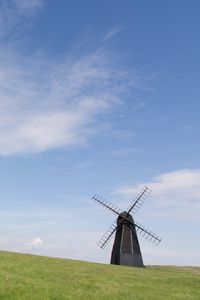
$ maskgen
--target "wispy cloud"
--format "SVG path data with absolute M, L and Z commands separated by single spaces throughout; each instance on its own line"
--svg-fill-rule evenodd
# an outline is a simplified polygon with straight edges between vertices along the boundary
M 117 157 L 130 155 L 138 151 L 137 149 L 133 148 L 119 148 L 121 149 L 116 149 L 112 150 L 111 155 L 112 153 L 112 155 Z
M 135 186 L 122 186 L 117 189 L 115 193 L 123 195 L 126 197 L 132 198 L 136 196 L 137 194 L 142 188 L 145 185 L 149 186 L 153 192 L 150 208 L 151 212 L 150 215 L 154 217 L 164 217 L 178 220 L 179 219 L 185 219 L 183 220 L 199 218 L 200 206 L 200 184 L 199 186 L 200 178 L 200 169 L 184 169 L 162 174 L 153 178 L 152 181 L 142 183 Z
M 114 27 L 105 34 L 103 41 L 105 42 L 109 40 L 115 36 L 123 30 L 124 28 L 117 26 Z
M 77 143 L 82 143 L 88 136 L 91 133 L 90 126 L 98 123 L 96 118 L 104 112 L 108 112 L 110 109 L 119 104 L 119 99 L 125 87 L 122 78 L 113 74 L 115 70 L 110 66 L 106 66 L 103 61 L 104 53 L 96 53 L 75 60 L 71 62 L 65 62 L 49 66 L 47 62 L 43 63 L 43 70 L 40 66 L 40 62 L 35 62 L 28 66 L 23 60 L 13 61 L 13 56 L 11 61 L 1 65 L 0 75 L 1 79 L 0 104 L 0 114 L 1 118 L 0 127 L 0 154 L 5 155 L 20 153 L 35 153 L 62 146 L 68 146 Z M 3 61 L 3 56 L 0 60 Z
M 16 8 L 22 13 L 32 13 L 36 10 L 40 9 L 44 4 L 44 0 L 12 0 L 13 4 L 15 4 Z
M 120 63 L 115 61 L 110 53 L 104 49 L 96 49 L 83 54 L 79 54 L 67 53 L 62 59 L 50 61 L 45 55 L 39 57 L 35 55 L 24 57 L 16 50 L 21 47 L 11 46 L 5 40 L 0 47 L 0 155 L 11 155 L 25 153 L 37 153 L 56 148 L 61 147 L 84 143 L 88 139 L 89 135 L 95 132 L 94 128 L 98 128 L 100 117 L 109 112 L 120 104 L 122 96 L 126 94 L 130 87 L 134 87 L 134 81 L 127 70 Z M 42 5 L 43 1 L 28 1 L 16 0 L 13 2 L 21 10 L 33 10 L 38 8 Z M 2 14 L 1 27 L 7 26 L 4 16 Z M 23 43 L 21 38 L 19 44 Z
M 112 132 L 113 137 L 119 140 L 123 140 L 130 139 L 134 137 L 135 137 L 136 134 L 135 133 L 133 130 L 125 129 L 113 129 Z
M 24 21 L 26 21 L 26 26 L 29 22 L 28 19 L 32 20 L 32 17 L 36 15 L 39 10 L 43 7 L 45 2 L 42 0 L 2 0 L 0 3 L 0 40 L 3 39 L 7 39 L 8 44 L 10 44 L 14 38 L 14 37 L 19 36 L 19 35 L 24 29 L 25 25 Z M 1 48 L 3 48 L 6 46 L 1 43 Z

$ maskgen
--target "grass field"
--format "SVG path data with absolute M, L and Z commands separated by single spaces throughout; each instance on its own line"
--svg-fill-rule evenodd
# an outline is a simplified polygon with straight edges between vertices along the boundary
M 52 299 L 56 299 L 60 300 L 65 299 L 96 300 L 148 299 L 156 300 L 159 299 L 183 299 L 187 300 L 194 299 L 200 299 L 200 268 L 194 267 L 158 267 L 136 268 L 106 265 L 69 260 L 28 255 L 6 252 L 0 252 L 0 299 L 13 300 L 23 299 L 26 300 L 38 299 L 43 300 Z

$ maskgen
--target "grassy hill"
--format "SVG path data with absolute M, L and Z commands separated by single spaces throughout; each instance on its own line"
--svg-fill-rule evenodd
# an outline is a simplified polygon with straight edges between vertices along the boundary
M 99 264 L 77 261 L 36 256 L 5 252 L 0 252 L 0 299 L 13 300 L 23 299 L 26 300 L 38 299 L 42 300 L 55 299 L 61 300 L 66 299 L 95 300 L 118 300 L 127 299 L 125 300 L 136 299 L 154 300 L 161 299 L 184 299 L 188 300 L 193 299 L 200 299 L 200 268 L 194 267 L 148 267 L 143 269 Z

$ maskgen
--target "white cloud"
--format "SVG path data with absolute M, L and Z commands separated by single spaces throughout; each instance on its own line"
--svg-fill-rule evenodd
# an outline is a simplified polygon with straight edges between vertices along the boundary
M 92 131 L 93 126 L 97 125 L 98 117 L 120 103 L 119 97 L 123 93 L 124 85 L 123 79 L 119 82 L 120 76 L 113 74 L 114 70 L 103 62 L 104 53 L 97 54 L 80 58 L 72 62 L 51 66 L 46 64 L 43 71 L 39 66 L 39 62 L 35 62 L 30 66 L 26 66 L 23 61 L 13 62 L 13 56 L 10 63 L 1 65 L 0 72 L 1 81 L 0 86 L 0 115 L 1 119 L 0 124 L 0 154 L 5 155 L 9 155 L 19 153 L 31 153 L 40 152 L 62 146 L 68 146 L 77 143 L 82 143 Z M 2 62 L 5 57 L 1 56 L 0 61 Z
M 198 219 L 200 211 L 200 169 L 182 169 L 175 171 L 171 172 L 162 174 L 153 178 L 152 181 L 141 183 L 136 186 L 128 186 L 128 185 L 119 187 L 115 192 L 116 194 L 120 194 L 130 199 L 136 196 L 138 192 L 142 189 L 144 185 L 148 186 L 152 189 L 153 193 L 151 197 L 151 204 L 147 206 L 149 207 L 149 214 L 153 217 L 167 217 L 175 219 Z
M 33 247 L 41 247 L 43 243 L 42 239 L 38 237 L 37 238 L 33 238 L 31 242 L 30 241 L 30 246 Z
M 130 76 L 129 72 L 124 70 L 123 66 L 116 62 L 108 51 L 98 49 L 79 55 L 71 53 L 66 54 L 64 58 L 51 60 L 44 55 L 42 56 L 33 55 L 28 57 L 22 57 L 18 51 L 18 46 L 22 46 L 23 41 L 21 38 L 18 45 L 9 43 L 4 40 L 1 44 L 0 49 L 0 155 L 11 155 L 25 153 L 36 153 L 61 147 L 84 143 L 92 133 L 101 128 L 99 120 L 104 114 L 109 112 L 121 103 L 121 99 L 136 82 L 136 76 Z M 28 1 L 16 0 L 15 4 L 22 9 L 35 8 L 39 7 L 43 1 Z M 6 17 L 1 13 L 2 18 L 1 27 L 6 29 L 7 25 L 3 17 Z

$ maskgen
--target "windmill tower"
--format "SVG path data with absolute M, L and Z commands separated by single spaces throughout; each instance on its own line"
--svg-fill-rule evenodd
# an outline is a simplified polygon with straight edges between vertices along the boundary
M 138 194 L 134 203 L 129 206 L 126 211 L 122 211 L 121 209 L 99 196 L 95 194 L 92 198 L 93 200 L 114 213 L 118 217 L 114 222 L 108 229 L 97 244 L 100 248 L 104 249 L 110 241 L 115 234 L 115 238 L 112 251 L 110 264 L 122 265 L 131 266 L 144 267 L 143 262 L 142 256 L 138 239 L 137 232 L 141 233 L 145 238 L 158 245 L 162 239 L 147 229 L 143 226 L 135 222 L 131 214 L 135 214 L 152 191 L 147 187 L 145 186 L 143 190 Z

